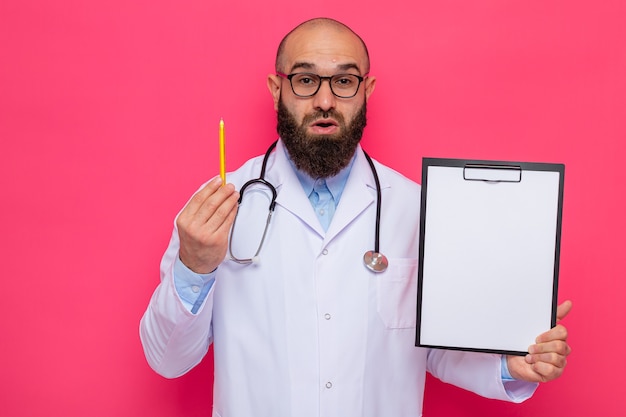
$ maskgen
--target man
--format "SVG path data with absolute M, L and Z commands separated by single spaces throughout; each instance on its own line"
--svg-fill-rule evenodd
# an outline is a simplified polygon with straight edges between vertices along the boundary
M 219 177 L 207 183 L 191 199 L 178 216 L 172 238 L 161 264 L 161 281 L 141 322 L 141 337 L 149 364 L 165 377 L 178 377 L 199 363 L 213 342 L 215 363 L 214 416 L 266 416 L 271 417 L 342 416 L 420 416 L 426 371 L 441 379 L 491 398 L 520 402 L 532 395 L 538 383 L 560 377 L 569 353 L 566 330 L 561 324 L 540 336 L 526 358 L 414 347 L 419 213 L 406 213 L 407 208 L 419 207 L 419 186 L 379 163 L 371 167 L 359 143 L 365 123 L 366 105 L 377 80 L 369 75 L 369 59 L 365 43 L 345 25 L 330 19 L 315 19 L 301 24 L 287 35 L 278 49 L 275 72 L 267 80 L 278 116 L 279 143 L 266 158 L 256 157 L 228 176 L 230 183 L 222 187 Z M 388 269 L 377 274 L 363 265 L 363 253 L 374 247 L 378 187 L 382 195 L 380 246 L 388 259 Z M 262 170 L 265 179 L 277 189 L 276 208 L 266 229 L 265 220 L 271 195 L 267 186 L 254 183 L 245 195 L 234 227 L 241 187 L 250 179 L 257 178 Z M 572 303 L 567 302 L 559 307 L 559 318 L 565 317 Z

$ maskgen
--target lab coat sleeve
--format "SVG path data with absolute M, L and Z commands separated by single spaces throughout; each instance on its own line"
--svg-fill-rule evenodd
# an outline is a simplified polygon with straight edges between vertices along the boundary
M 140 322 L 140 336 L 146 358 L 150 366 L 158 373 L 167 378 L 173 378 L 183 375 L 200 362 L 207 352 L 212 339 L 211 328 L 213 296 L 213 287 L 209 292 L 204 302 L 200 305 L 195 314 L 188 309 L 177 293 L 174 280 L 174 267 L 175 261 L 178 257 L 179 244 L 177 231 L 175 228 L 168 248 L 161 261 L 161 282 L 156 289 Z
M 506 382 L 506 388 L 502 380 L 501 365 L 501 355 L 472 352 L 457 351 L 438 349 L 431 349 L 428 354 L 427 370 L 434 376 L 443 381 L 473 392 L 484 397 L 519 403 L 531 397 L 539 384 L 522 381 Z

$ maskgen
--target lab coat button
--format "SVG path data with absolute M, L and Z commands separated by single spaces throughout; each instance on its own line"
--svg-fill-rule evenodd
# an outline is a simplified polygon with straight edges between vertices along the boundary
M 332 384 L 330 381 L 325 384 L 325 385 L 327 389 L 331 389 L 332 388 Z
M 328 250 L 326 249 L 325 248 L 322 252 L 323 255 L 327 255 L 328 254 Z
M 193 285 L 191 288 L 192 292 L 197 293 L 200 291 L 200 287 L 196 285 Z
M 331 315 L 328 313 L 327 312 L 324 316 L 324 317 L 326 320 L 330 320 L 331 319 Z

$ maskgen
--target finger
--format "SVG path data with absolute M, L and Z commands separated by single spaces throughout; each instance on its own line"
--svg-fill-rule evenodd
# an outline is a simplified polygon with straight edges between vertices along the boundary
M 567 343 L 557 341 L 540 345 L 532 346 L 525 358 L 526 362 L 531 364 L 541 362 L 551 363 L 553 365 L 559 367 L 565 367 L 567 360 L 567 356 L 572 352 L 571 349 Z
M 536 362 L 531 365 L 534 372 L 539 375 L 542 381 L 545 382 L 558 378 L 563 372 L 565 366 L 559 367 L 547 362 Z
M 559 324 L 554 327 L 548 331 L 543 333 L 536 338 L 535 342 L 538 344 L 544 343 L 556 340 L 566 341 L 568 336 L 568 332 L 566 327 L 560 324 Z
M 559 354 L 555 352 L 549 352 L 547 353 L 535 354 L 529 355 L 525 358 L 527 363 L 533 364 L 544 363 L 550 364 L 556 367 L 562 368 L 566 366 L 567 360 L 567 356 Z
M 217 185 L 222 183 L 217 181 L 219 177 L 210 181 L 193 195 L 179 214 L 177 219 L 177 223 L 186 224 L 192 223 L 196 216 L 198 211 L 205 201 L 208 198 L 217 190 Z
M 210 197 L 206 199 L 198 209 L 196 216 L 201 225 L 215 231 L 221 227 L 227 220 L 232 213 L 237 208 L 239 195 L 232 184 L 227 184 L 224 186 L 220 186 Z
M 570 300 L 566 300 L 557 307 L 557 321 L 559 321 L 565 318 L 569 313 L 571 309 L 573 304 Z
M 218 234 L 228 234 L 229 231 L 237 213 L 239 204 L 238 205 L 239 193 L 234 192 L 216 208 L 212 216 L 207 220 L 206 226 Z
M 218 177 L 216 177 L 211 180 L 197 192 L 193 195 L 184 209 L 183 212 L 191 216 L 196 216 L 198 212 L 204 204 L 208 198 L 215 194 L 216 191 L 220 188 L 221 184 L 221 179 Z
M 221 217 L 218 223 L 220 225 L 225 215 L 225 211 L 229 211 L 236 202 L 238 196 L 233 196 L 235 189 L 231 183 L 221 187 L 221 181 L 219 177 L 212 180 L 196 194 L 192 198 L 182 214 L 183 218 L 197 227 L 205 227 L 212 219 L 224 203 L 228 206 L 216 214 Z
M 566 341 L 562 340 L 554 340 L 552 341 L 531 345 L 528 349 L 529 354 L 533 355 L 536 354 L 549 353 L 553 352 L 565 356 L 569 355 L 571 352 L 571 348 Z
M 238 205 L 235 205 L 221 224 L 216 228 L 216 234 L 223 236 L 223 238 L 227 240 L 229 235 L 236 216 L 237 215 Z
M 544 362 L 551 363 L 557 366 L 564 366 L 567 357 L 571 352 L 571 348 L 564 341 L 555 341 L 549 343 L 538 345 L 534 345 L 529 348 L 529 353 L 525 358 L 528 363 Z

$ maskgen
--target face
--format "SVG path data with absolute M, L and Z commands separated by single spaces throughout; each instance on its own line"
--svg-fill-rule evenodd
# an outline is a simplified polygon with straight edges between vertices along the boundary
M 324 81 L 315 96 L 305 98 L 296 96 L 291 88 L 288 80 L 276 75 L 269 75 L 268 86 L 274 98 L 275 108 L 278 113 L 278 132 L 296 166 L 314 178 L 325 178 L 336 174 L 349 163 L 360 140 L 365 126 L 366 102 L 374 88 L 375 81 L 374 77 L 366 77 L 355 96 L 351 98 L 340 98 L 333 95 L 328 82 Z M 341 73 L 349 73 L 363 76 L 368 67 L 367 56 L 360 40 L 348 30 L 319 25 L 310 27 L 306 26 L 295 31 L 288 38 L 279 70 L 287 74 L 298 72 L 311 72 L 323 76 L 330 76 Z

